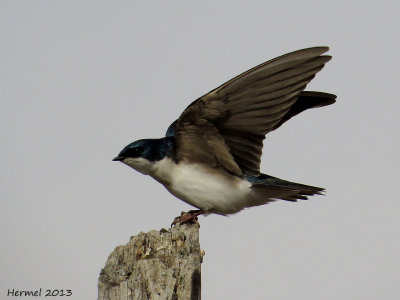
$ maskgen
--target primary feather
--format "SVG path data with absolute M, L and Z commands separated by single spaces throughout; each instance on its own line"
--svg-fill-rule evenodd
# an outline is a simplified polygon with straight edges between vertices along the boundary
M 244 173 L 256 176 L 260 175 L 260 164 L 263 145 L 262 141 L 267 133 L 279 127 L 284 122 L 305 109 L 332 104 L 336 96 L 329 94 L 313 92 L 302 92 L 306 86 L 331 58 L 322 54 L 328 51 L 328 47 L 314 47 L 293 52 L 264 63 L 245 72 L 222 85 L 190 104 L 174 124 L 175 146 L 177 150 L 177 160 L 197 162 L 204 161 L 216 167 L 220 167 L 233 174 L 239 176 Z

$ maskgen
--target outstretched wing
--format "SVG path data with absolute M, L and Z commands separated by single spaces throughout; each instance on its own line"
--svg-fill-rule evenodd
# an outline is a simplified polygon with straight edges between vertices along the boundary
M 256 176 L 260 174 L 259 168 L 263 146 L 262 142 L 266 134 L 280 126 L 286 120 L 303 110 L 314 106 L 308 105 L 298 107 L 293 107 L 306 86 L 332 57 L 321 54 L 327 52 L 329 47 L 314 47 L 293 52 L 279 57 L 259 65 L 234 78 L 195 101 L 186 108 L 170 131 L 174 130 L 176 159 L 206 163 L 214 167 L 221 167 L 233 174 L 240 175 L 244 172 Z M 334 95 L 326 94 L 332 96 L 326 104 L 314 105 L 319 106 L 334 103 Z

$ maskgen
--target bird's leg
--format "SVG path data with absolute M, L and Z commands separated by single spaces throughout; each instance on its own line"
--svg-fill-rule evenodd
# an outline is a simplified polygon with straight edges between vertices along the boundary
M 198 224 L 198 216 L 206 213 L 205 211 L 201 210 L 191 210 L 187 212 L 182 212 L 181 215 L 175 218 L 171 225 L 171 227 L 177 224 L 184 224 L 191 223 Z

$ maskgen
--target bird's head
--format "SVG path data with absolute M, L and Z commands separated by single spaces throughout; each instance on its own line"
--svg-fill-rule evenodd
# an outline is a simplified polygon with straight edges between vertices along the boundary
M 171 153 L 172 145 L 170 138 L 165 138 L 161 139 L 144 139 L 133 142 L 126 146 L 112 161 L 119 161 L 125 164 L 146 175 L 149 175 L 155 162 L 160 160 Z

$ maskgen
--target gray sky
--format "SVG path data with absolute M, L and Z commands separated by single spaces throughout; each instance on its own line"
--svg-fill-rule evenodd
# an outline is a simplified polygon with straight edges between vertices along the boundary
M 72 289 L 74 299 L 96 299 L 98 275 L 111 251 L 118 245 L 127 243 L 131 235 L 168 226 L 176 215 L 191 207 L 172 196 L 154 180 L 111 160 L 127 144 L 139 138 L 161 137 L 169 125 L 191 101 L 247 69 L 284 53 L 311 46 L 328 45 L 333 59 L 306 89 L 338 94 L 338 102 L 329 107 L 308 111 L 292 119 L 266 139 L 262 164 L 263 172 L 285 179 L 327 188 L 327 196 L 312 197 L 310 201 L 295 203 L 280 202 L 247 210 L 229 217 L 211 216 L 201 219 L 201 246 L 206 252 L 202 269 L 202 295 L 207 299 L 399 299 L 400 256 L 399 179 L 399 111 L 400 78 L 399 7 L 396 1 L 204 1 L 200 2 L 166 1 L 4 1 L 0 1 L 0 134 L 2 142 L 0 160 L 0 298 L 5 300 L 7 289 Z

